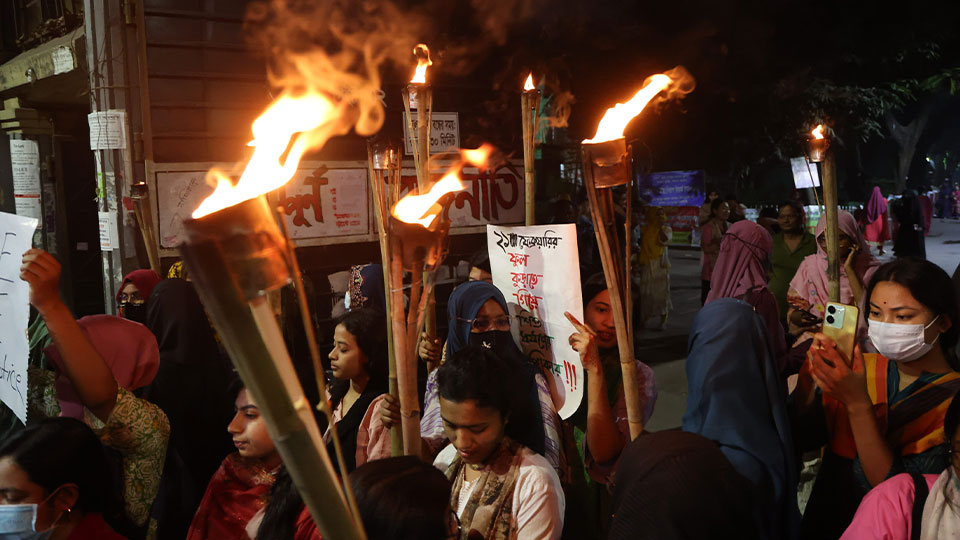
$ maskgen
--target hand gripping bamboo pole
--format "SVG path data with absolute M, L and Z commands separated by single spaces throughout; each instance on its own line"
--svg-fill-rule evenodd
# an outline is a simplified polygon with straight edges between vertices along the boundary
M 260 196 L 197 219 L 184 221 L 185 240 L 179 247 L 199 295 L 237 370 L 264 417 L 271 437 L 320 532 L 326 538 L 362 540 L 365 536 L 359 517 L 351 510 L 328 455 L 309 403 L 304 396 L 275 318 L 264 294 L 290 282 L 290 270 L 284 254 L 284 242 L 265 197 Z
M 389 239 L 386 231 L 388 202 L 386 195 L 390 183 L 396 191 L 400 187 L 402 148 L 395 144 L 368 142 L 368 162 L 369 166 L 368 185 L 374 205 L 374 213 L 378 232 L 383 274 L 386 315 L 392 318 L 392 273 L 390 269 L 390 254 Z M 399 400 L 399 391 L 397 375 L 397 358 L 394 346 L 394 329 L 392 324 L 386 324 L 388 352 L 388 390 L 391 395 Z M 403 456 L 403 442 L 401 425 L 397 424 L 391 427 L 391 456 Z

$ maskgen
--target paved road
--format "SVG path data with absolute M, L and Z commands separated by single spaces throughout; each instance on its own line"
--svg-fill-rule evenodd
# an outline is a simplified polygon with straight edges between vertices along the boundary
M 686 407 L 687 383 L 684 366 L 689 328 L 700 306 L 699 250 L 672 248 L 670 252 L 671 268 L 671 292 L 674 309 L 671 313 L 666 330 L 637 329 L 637 338 L 639 346 L 639 358 L 651 366 L 656 374 L 659 392 L 656 408 L 647 428 L 654 431 L 679 427 Z M 960 263 L 960 221 L 945 221 L 934 218 L 926 245 L 928 259 L 942 267 L 951 275 Z M 885 259 L 892 259 L 892 246 L 888 243 Z

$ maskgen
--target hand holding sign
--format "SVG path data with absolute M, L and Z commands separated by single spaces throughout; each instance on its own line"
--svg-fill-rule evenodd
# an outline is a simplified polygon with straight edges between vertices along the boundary
M 36 248 L 28 250 L 23 256 L 20 271 L 20 278 L 29 284 L 29 301 L 41 314 L 61 301 L 59 293 L 60 264 L 54 257 L 45 251 Z
M 18 278 L 21 256 L 30 248 L 34 231 L 38 223 L 38 219 L 4 213 L 0 213 L 0 400 L 10 408 L 22 422 L 26 423 L 26 400 L 28 355 L 29 347 L 26 334 L 29 317 L 28 294 L 28 285 Z

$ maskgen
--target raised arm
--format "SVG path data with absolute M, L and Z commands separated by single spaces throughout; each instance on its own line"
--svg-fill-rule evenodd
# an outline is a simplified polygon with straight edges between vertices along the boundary
M 69 310 L 60 297 L 58 288 L 60 273 L 60 265 L 52 255 L 40 249 L 31 249 L 24 254 L 20 277 L 30 285 L 30 302 L 44 319 L 50 334 L 63 360 L 65 374 L 72 382 L 84 406 L 105 423 L 113 410 L 117 400 L 118 385 L 110 369 L 85 335 Z
M 582 365 L 587 375 L 587 427 L 585 435 L 587 447 L 593 459 L 599 463 L 610 462 L 618 457 L 626 442 L 616 423 L 608 396 L 604 374 L 596 342 L 596 337 L 593 331 L 566 312 L 565 314 L 577 331 L 570 336 L 570 344 L 580 355 Z

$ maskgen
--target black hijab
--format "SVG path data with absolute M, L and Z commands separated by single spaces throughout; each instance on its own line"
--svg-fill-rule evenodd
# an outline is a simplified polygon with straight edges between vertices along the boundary
M 178 495 L 168 502 L 168 511 L 192 516 L 211 477 L 223 460 L 233 450 L 232 439 L 226 428 L 233 417 L 234 399 L 227 390 L 235 376 L 221 352 L 199 298 L 191 283 L 178 279 L 166 279 L 154 288 L 148 306 L 146 323 L 157 339 L 160 352 L 160 366 L 154 381 L 143 389 L 142 397 L 160 407 L 169 418 L 171 433 L 163 479 L 167 486 L 174 485 Z

